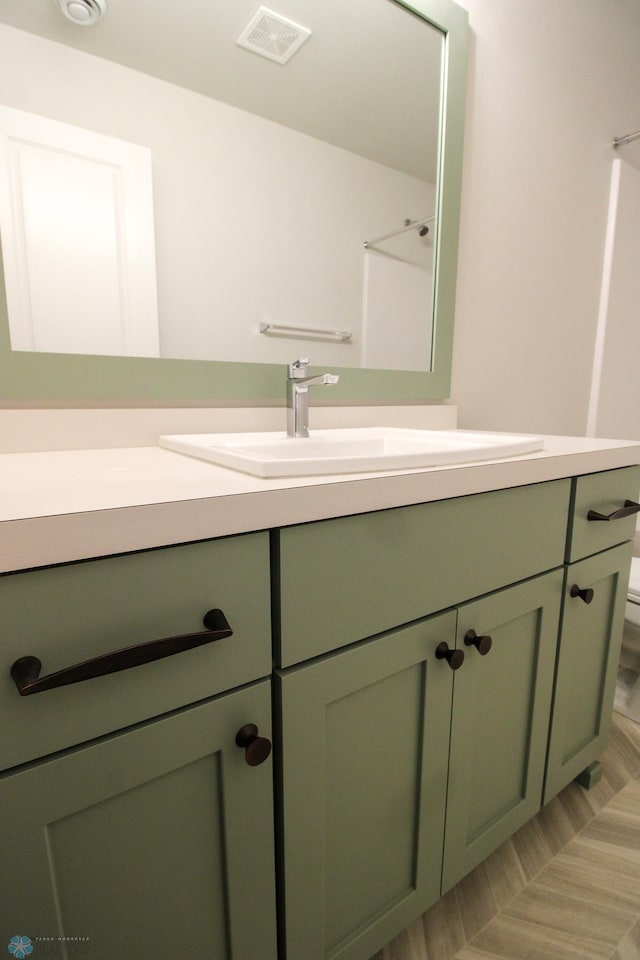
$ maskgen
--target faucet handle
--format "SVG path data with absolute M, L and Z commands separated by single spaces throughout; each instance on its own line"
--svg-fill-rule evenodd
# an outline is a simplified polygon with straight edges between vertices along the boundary
M 301 358 L 288 365 L 288 373 L 289 379 L 301 379 L 305 377 L 308 371 L 309 359 L 307 358 Z

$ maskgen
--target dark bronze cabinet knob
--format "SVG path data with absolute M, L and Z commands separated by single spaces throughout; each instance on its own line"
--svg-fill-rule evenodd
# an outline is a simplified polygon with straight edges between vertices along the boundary
M 489 635 L 480 636 L 476 634 L 475 630 L 471 629 L 466 632 L 464 639 L 465 646 L 475 646 L 480 655 L 484 656 L 491 650 L 492 644 L 492 637 Z
M 445 641 L 442 641 L 437 647 L 435 651 L 435 655 L 437 659 L 446 659 L 451 669 L 457 671 L 464 661 L 464 651 L 457 649 L 450 649 Z
M 259 736 L 258 727 L 254 724 L 246 724 L 238 731 L 235 739 L 236 745 L 244 749 L 246 763 L 251 766 L 257 766 L 264 762 L 270 755 L 272 746 L 271 742 L 268 738 Z
M 591 603 L 594 597 L 594 590 L 591 588 L 581 588 L 575 583 L 570 589 L 570 596 L 573 598 L 580 598 L 584 603 L 589 604 Z

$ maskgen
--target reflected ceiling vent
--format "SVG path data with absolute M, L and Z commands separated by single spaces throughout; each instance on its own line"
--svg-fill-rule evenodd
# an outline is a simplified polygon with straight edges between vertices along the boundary
M 310 30 L 265 7 L 260 7 L 237 40 L 238 45 L 244 48 L 278 63 L 283 64 L 287 62 L 311 34 Z
M 55 0 L 57 5 L 65 16 L 71 21 L 77 25 L 88 26 L 95 24 L 103 16 L 106 11 L 106 4 L 105 0 Z

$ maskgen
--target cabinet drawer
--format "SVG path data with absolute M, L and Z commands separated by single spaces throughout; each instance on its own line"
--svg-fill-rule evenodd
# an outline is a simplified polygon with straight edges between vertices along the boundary
M 640 467 L 629 467 L 582 476 L 576 479 L 573 499 L 572 520 L 569 533 L 567 558 L 569 562 L 597 553 L 617 544 L 633 539 L 638 515 L 619 518 L 613 518 L 607 521 L 589 519 L 590 510 L 607 517 L 623 508 L 626 500 L 637 502 L 640 489 Z
M 299 526 L 281 530 L 279 544 L 280 593 L 281 597 L 280 662 L 286 666 L 389 629 L 563 564 L 571 481 L 561 480 Z
M 3 732 L 0 765 L 3 769 L 110 732 L 270 674 L 271 665 L 269 561 L 268 534 L 261 533 L 0 576 L 0 621 L 2 632 L 0 722 Z M 21 697 L 10 675 L 11 665 L 19 658 L 30 656 L 41 660 L 41 677 L 120 649 L 161 639 L 206 631 L 202 620 L 208 609 L 222 609 L 233 635 L 125 670 Z

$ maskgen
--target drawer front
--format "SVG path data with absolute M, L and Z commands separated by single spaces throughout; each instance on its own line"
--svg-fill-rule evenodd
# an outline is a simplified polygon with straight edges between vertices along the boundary
M 0 701 L 0 724 L 3 730 L 0 765 L 3 769 L 122 728 L 269 674 L 271 665 L 269 558 L 268 534 L 260 533 L 14 574 L 0 577 L 0 620 L 2 631 L 2 695 Z M 230 636 L 125 670 L 21 697 L 10 675 L 11 666 L 19 657 L 32 656 L 42 661 L 41 677 L 113 651 L 163 638 L 203 632 L 205 612 L 221 608 L 234 634 Z
M 582 476 L 576 479 L 568 545 L 568 561 L 572 562 L 582 557 L 586 557 L 633 538 L 638 517 L 634 515 L 605 521 L 589 519 L 589 511 L 608 516 L 622 509 L 626 500 L 637 502 L 640 489 L 640 467 L 629 467 Z
M 279 659 L 284 667 L 389 629 L 563 564 L 570 493 L 570 480 L 557 481 L 288 528 L 280 531 L 279 552 L 281 612 Z

